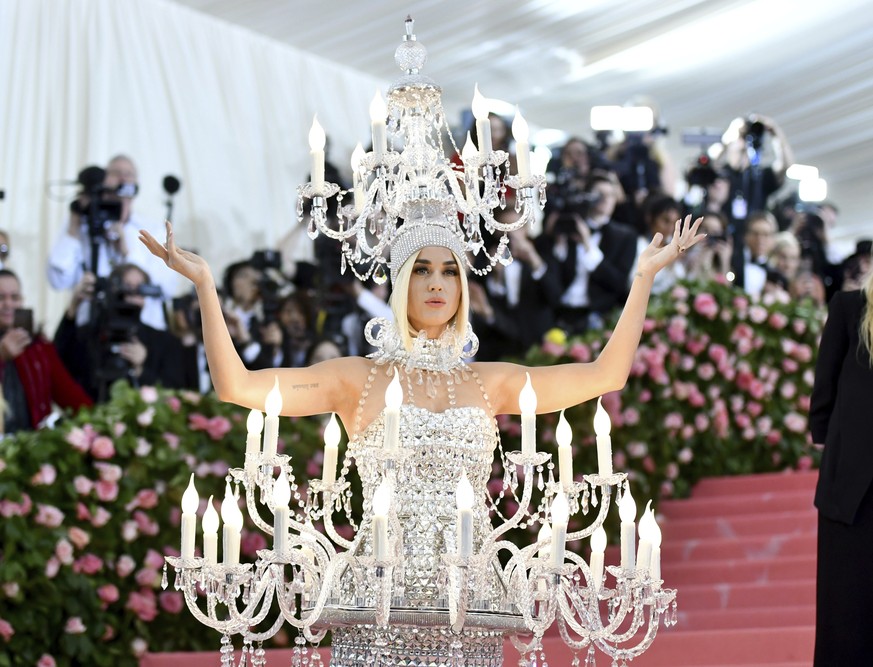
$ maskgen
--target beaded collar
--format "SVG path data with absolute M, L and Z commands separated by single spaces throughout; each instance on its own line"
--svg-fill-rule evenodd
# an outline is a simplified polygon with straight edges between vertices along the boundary
M 413 341 L 413 347 L 411 351 L 405 349 L 399 333 L 394 323 L 384 318 L 373 318 L 367 324 L 364 331 L 365 339 L 377 349 L 367 357 L 374 359 L 376 365 L 393 364 L 401 367 L 408 373 L 416 370 L 447 374 L 456 372 L 465 368 L 464 358 L 474 356 L 478 350 L 479 342 L 469 323 L 463 337 L 457 333 L 453 324 L 448 326 L 438 339 L 428 339 L 422 330 Z

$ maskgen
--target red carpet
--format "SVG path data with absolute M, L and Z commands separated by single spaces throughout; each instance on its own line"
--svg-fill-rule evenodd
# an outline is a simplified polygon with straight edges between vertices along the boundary
M 662 534 L 662 572 L 667 586 L 678 589 L 679 625 L 660 629 L 656 641 L 644 655 L 631 663 L 633 667 L 809 667 L 813 661 L 814 621 L 816 513 L 811 502 L 818 472 L 775 474 L 709 479 L 699 482 L 689 500 L 664 501 L 657 510 Z M 145 657 L 141 667 L 217 665 L 218 651 L 208 654 L 161 654 Z M 549 667 L 567 667 L 572 657 L 558 636 L 544 639 Z M 268 665 L 288 664 L 289 652 L 268 652 Z M 505 665 L 518 666 L 517 652 L 507 643 Z M 611 547 L 605 561 L 610 564 L 619 562 L 617 550 Z M 611 660 L 598 653 L 597 667 L 609 667 Z

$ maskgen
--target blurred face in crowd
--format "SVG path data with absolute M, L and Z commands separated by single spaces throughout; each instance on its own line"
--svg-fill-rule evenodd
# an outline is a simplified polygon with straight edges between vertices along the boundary
M 745 237 L 746 244 L 750 251 L 753 258 L 764 257 L 768 256 L 773 246 L 773 242 L 776 231 L 770 221 L 764 218 L 759 218 L 749 221 Z
M 707 189 L 707 200 L 709 205 L 715 208 L 719 208 L 727 202 L 730 190 L 730 184 L 728 179 L 717 177 L 714 181 Z
M 238 304 L 246 308 L 251 307 L 259 298 L 259 289 L 258 285 L 262 274 L 252 266 L 243 266 L 235 272 L 231 281 L 231 297 Z
M 801 255 L 799 246 L 785 243 L 781 243 L 774 248 L 770 257 L 770 264 L 785 277 L 790 280 L 794 278 L 799 270 Z
M 617 203 L 616 185 L 607 181 L 596 181 L 592 186 L 591 193 L 598 195 L 598 201 L 592 206 L 591 213 L 591 218 L 611 218 Z
M 562 151 L 562 160 L 563 166 L 574 170 L 579 174 L 584 176 L 589 172 L 590 164 L 589 155 L 586 147 L 581 141 L 571 141 L 567 143 Z
M 11 276 L 0 276 L 0 330 L 5 331 L 12 327 L 14 320 L 15 310 L 21 307 L 22 303 L 21 289 L 19 281 L 15 278 Z
M 277 315 L 278 320 L 283 329 L 293 337 L 299 338 L 304 337 L 306 333 L 307 323 L 305 313 L 298 303 L 289 299 L 283 303 Z
M 315 364 L 330 359 L 341 358 L 343 354 L 340 348 L 333 341 L 325 340 L 317 344 L 310 354 L 310 365 Z
M 145 274 L 140 270 L 136 268 L 131 268 L 126 271 L 122 277 L 121 287 L 124 293 L 124 302 L 143 308 L 145 301 L 145 297 L 139 294 L 139 289 L 148 282 Z
M 725 232 L 724 226 L 722 221 L 717 215 L 704 215 L 700 228 L 700 232 L 708 235 L 709 236 L 723 236 Z
M 680 216 L 678 208 L 671 208 L 664 211 L 650 220 L 650 237 L 657 233 L 661 233 L 665 240 L 672 238 L 675 228 L 676 221 Z

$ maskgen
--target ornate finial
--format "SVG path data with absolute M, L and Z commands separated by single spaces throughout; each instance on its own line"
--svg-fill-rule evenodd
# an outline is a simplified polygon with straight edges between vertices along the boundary
M 406 41 L 414 41 L 416 38 L 413 32 L 414 20 L 411 15 L 407 15 L 405 22 L 405 26 L 406 34 L 403 39 Z

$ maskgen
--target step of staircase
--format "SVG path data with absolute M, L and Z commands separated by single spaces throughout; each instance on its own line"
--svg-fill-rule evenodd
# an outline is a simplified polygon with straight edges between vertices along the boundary
M 663 537 L 673 541 L 686 539 L 719 538 L 738 538 L 778 534 L 817 533 L 818 513 L 810 507 L 810 509 L 778 512 L 757 512 L 752 514 L 711 517 L 699 517 L 679 518 L 669 515 L 660 517 L 659 524 Z
M 706 497 L 733 495 L 742 495 L 751 492 L 770 492 L 807 491 L 813 495 L 818 478 L 818 471 L 795 472 L 786 473 L 767 473 L 752 475 L 710 478 L 700 480 L 694 487 L 692 496 L 694 500 Z
M 692 497 L 686 500 L 678 500 L 674 499 L 661 501 L 660 506 L 655 508 L 657 513 L 673 519 L 730 517 L 757 514 L 813 510 L 813 494 L 806 490 L 791 490 L 783 492 L 765 491 L 745 493 L 727 496 Z
M 816 575 L 816 556 L 812 555 L 780 556 L 755 560 L 743 559 L 682 562 L 662 562 L 662 575 L 671 587 L 711 583 L 716 579 L 722 583 L 745 583 L 809 579 L 814 579 Z

